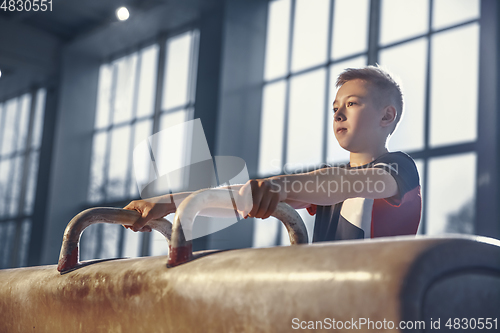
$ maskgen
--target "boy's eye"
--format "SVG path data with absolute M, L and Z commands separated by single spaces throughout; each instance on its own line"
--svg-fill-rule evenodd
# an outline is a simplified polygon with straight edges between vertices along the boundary
M 338 108 L 333 108 L 333 111 L 334 113 L 338 111 Z
M 347 104 L 348 106 L 352 106 L 356 103 L 352 102 L 348 102 Z

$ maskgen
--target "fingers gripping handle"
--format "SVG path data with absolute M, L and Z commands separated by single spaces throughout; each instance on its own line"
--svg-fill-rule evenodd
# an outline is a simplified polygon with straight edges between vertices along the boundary
M 65 230 L 57 270 L 62 273 L 77 267 L 80 265 L 79 260 L 79 242 L 82 232 L 90 225 L 98 223 L 107 223 L 129 225 L 133 225 L 136 220 L 141 216 L 139 212 L 117 208 L 106 208 L 98 207 L 85 210 L 74 217 L 68 224 Z M 172 229 L 171 223 L 165 219 L 159 219 L 148 222 L 148 226 L 162 233 L 168 241 L 170 241 Z
M 230 205 L 231 200 L 228 200 L 229 194 L 227 189 L 205 189 L 193 193 L 182 202 L 177 210 L 172 228 L 172 237 L 169 246 L 169 258 L 167 266 L 172 267 L 182 264 L 190 260 L 192 256 L 192 252 L 191 231 L 195 217 L 204 209 L 209 208 L 217 208 L 236 209 Z M 285 226 L 289 234 L 291 244 L 308 244 L 308 239 L 307 231 L 302 219 L 295 209 L 281 201 L 272 215 L 281 221 Z M 238 192 L 231 192 L 232 196 L 237 196 Z

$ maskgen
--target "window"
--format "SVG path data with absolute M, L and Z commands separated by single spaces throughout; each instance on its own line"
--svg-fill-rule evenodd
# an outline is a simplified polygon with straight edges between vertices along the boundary
M 331 129 L 333 121 L 331 107 L 336 91 L 333 83 L 342 69 L 378 63 L 397 75 L 403 84 L 405 107 L 402 121 L 389 143 L 390 151 L 404 150 L 416 160 L 420 172 L 424 203 L 420 232 L 432 234 L 455 230 L 450 221 L 465 211 L 469 219 L 473 219 L 475 142 L 476 138 L 479 34 L 479 0 L 413 0 L 409 1 L 387 0 L 376 1 L 362 0 L 273 0 L 269 4 L 258 173 L 260 177 L 314 169 L 325 163 L 336 165 L 348 161 L 350 155 L 338 145 Z M 445 165 L 452 179 L 467 179 L 467 198 L 455 198 L 453 187 L 444 181 L 439 188 L 427 182 L 439 178 L 437 165 Z M 256 221 L 254 246 L 281 244 L 279 233 L 285 232 L 270 223 L 266 225 Z M 460 161 L 460 168 L 450 166 L 449 161 Z M 311 233 L 313 221 L 305 214 L 309 228 Z M 446 214 L 432 207 L 446 207 Z M 434 206 L 425 204 L 430 197 Z M 267 234 L 267 240 L 263 240 L 263 234 Z
M 164 42 L 143 48 L 133 53 L 102 65 L 100 71 L 93 148 L 88 196 L 89 205 L 122 206 L 132 200 L 140 198 L 134 174 L 133 150 L 139 143 L 158 131 L 192 118 L 194 107 L 194 88 L 196 68 L 198 37 L 197 30 L 188 32 L 169 38 Z M 116 225 L 98 224 L 87 228 L 82 237 L 82 259 L 165 254 L 167 247 L 166 241 L 157 233 L 148 234 L 134 233 Z M 179 158 L 174 151 L 170 157 Z
M 33 213 L 42 135 L 45 103 L 45 89 L 39 90 L 10 99 L 0 104 L 0 268 L 21 267 L 27 265 Z

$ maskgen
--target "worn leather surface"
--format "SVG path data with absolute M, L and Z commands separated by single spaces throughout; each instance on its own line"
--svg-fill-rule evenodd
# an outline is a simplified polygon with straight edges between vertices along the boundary
M 324 319 L 349 320 L 364 317 L 373 320 L 389 320 L 398 321 L 402 318 L 409 271 L 422 285 L 431 283 L 436 278 L 415 277 L 414 264 L 437 249 L 441 251 L 449 245 L 458 249 L 440 256 L 434 252 L 432 262 L 425 264 L 442 274 L 478 263 L 457 260 L 462 244 L 467 244 L 467 251 L 475 251 L 480 254 L 485 248 L 495 255 L 485 259 L 500 271 L 500 248 L 494 241 L 492 245 L 483 238 L 466 237 L 458 238 L 434 238 L 394 237 L 374 240 L 350 241 L 258 249 L 245 249 L 213 253 L 174 268 L 166 268 L 167 256 L 117 260 L 95 263 L 60 276 L 55 265 L 27 268 L 0 270 L 0 332 L 242 332 L 291 332 L 293 318 L 307 321 Z M 452 265 L 443 265 L 450 261 L 449 255 L 455 257 Z

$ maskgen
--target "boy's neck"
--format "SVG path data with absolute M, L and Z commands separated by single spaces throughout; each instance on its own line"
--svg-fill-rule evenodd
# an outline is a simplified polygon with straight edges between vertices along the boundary
M 383 147 L 379 149 L 374 151 L 360 152 L 358 153 L 350 152 L 350 166 L 352 167 L 356 167 L 365 165 L 371 162 L 380 156 L 388 152 L 388 149 L 385 147 Z

